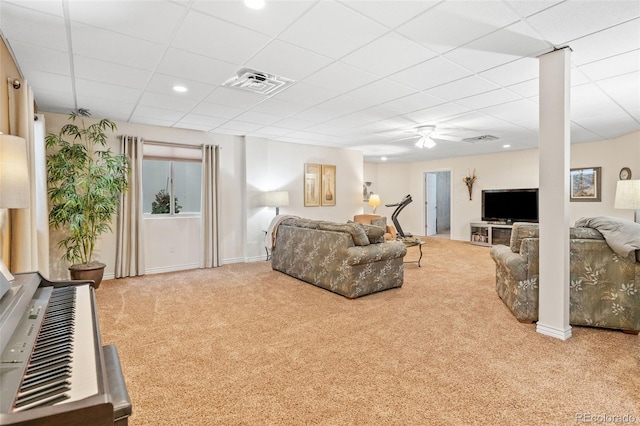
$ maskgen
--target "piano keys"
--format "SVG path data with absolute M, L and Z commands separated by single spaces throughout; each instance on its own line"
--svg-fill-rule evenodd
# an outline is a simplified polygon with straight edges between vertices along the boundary
M 93 286 L 86 282 L 51 282 L 43 278 L 37 273 L 17 274 L 11 289 L 0 301 L 0 394 L 0 425 L 41 424 L 74 424 L 111 425 L 126 425 L 132 407 L 124 383 L 121 371 L 114 347 L 105 352 L 101 344 Z M 119 407 L 114 410 L 114 399 Z

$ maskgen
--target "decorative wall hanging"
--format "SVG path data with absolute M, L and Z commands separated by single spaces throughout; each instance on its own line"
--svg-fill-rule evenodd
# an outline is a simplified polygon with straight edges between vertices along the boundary
M 475 168 L 472 174 L 470 171 L 468 175 L 462 179 L 463 183 L 465 183 L 468 189 L 469 195 L 469 200 L 472 200 L 472 190 L 475 180 L 476 182 L 477 176 Z
M 321 176 L 322 166 L 319 164 L 309 163 L 305 163 L 304 180 L 304 207 L 311 207 L 320 206 L 321 182 Z
M 322 165 L 322 182 L 321 205 L 324 206 L 336 206 L 336 165 Z
M 601 167 L 590 167 L 588 168 L 574 168 L 570 170 L 570 202 L 601 202 Z

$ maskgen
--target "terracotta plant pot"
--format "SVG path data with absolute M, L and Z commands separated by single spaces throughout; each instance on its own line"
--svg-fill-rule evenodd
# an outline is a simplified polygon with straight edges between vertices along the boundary
M 103 277 L 106 265 L 102 263 L 98 262 L 92 262 L 88 264 L 79 264 L 73 265 L 69 267 L 70 272 L 72 280 L 90 280 L 94 281 L 94 288 L 98 289 Z

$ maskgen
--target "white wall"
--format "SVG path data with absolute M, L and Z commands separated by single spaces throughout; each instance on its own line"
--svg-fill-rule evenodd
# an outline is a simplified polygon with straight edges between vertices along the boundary
M 376 176 L 376 186 L 384 204 L 398 201 L 409 192 L 412 196 L 414 202 L 406 207 L 398 218 L 404 231 L 420 235 L 424 227 L 424 215 L 423 174 L 428 171 L 451 170 L 453 192 L 452 196 L 451 239 L 467 240 L 469 236 L 469 222 L 480 221 L 481 211 L 481 190 L 488 189 L 538 187 L 538 149 L 493 154 L 410 163 L 377 163 L 374 170 L 370 164 L 366 165 L 367 176 Z M 571 167 L 602 167 L 602 202 L 570 202 L 570 222 L 574 223 L 578 219 L 585 216 L 606 215 L 633 220 L 633 211 L 613 209 L 615 189 L 619 171 L 622 167 L 630 167 L 635 178 L 640 178 L 640 131 L 612 140 L 571 145 Z M 475 169 L 478 177 L 473 189 L 473 200 L 469 200 L 466 186 L 461 179 Z M 393 209 L 382 206 L 378 212 L 389 217 Z
M 267 191 L 276 190 L 287 190 L 289 194 L 289 206 L 280 208 L 280 214 L 294 215 L 306 218 L 345 222 L 362 211 L 363 156 L 360 151 L 281 142 L 252 137 L 246 137 L 246 172 L 247 260 L 263 259 L 265 255 L 264 242 L 265 231 L 275 215 L 275 208 L 263 207 L 262 194 Z M 303 189 L 304 185 L 304 163 L 330 164 L 336 166 L 336 206 L 304 207 Z

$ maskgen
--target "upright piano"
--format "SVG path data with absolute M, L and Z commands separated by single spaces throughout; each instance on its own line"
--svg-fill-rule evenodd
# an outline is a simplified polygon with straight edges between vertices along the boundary
M 11 287 L 0 300 L 0 425 L 126 425 L 131 411 L 131 404 L 125 384 L 116 350 L 112 344 L 102 347 L 93 284 L 86 281 L 50 281 L 36 273 L 16 274 Z

